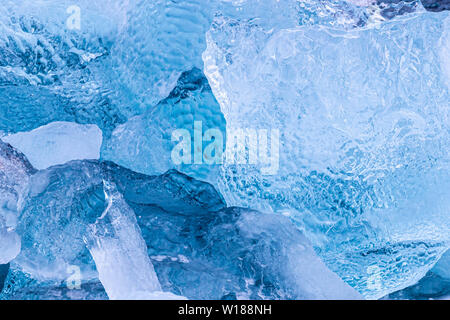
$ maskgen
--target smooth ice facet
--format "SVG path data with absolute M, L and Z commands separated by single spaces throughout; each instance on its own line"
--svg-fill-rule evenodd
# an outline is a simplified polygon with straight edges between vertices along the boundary
M 160 297 L 157 293 L 162 291 L 152 264 L 147 254 L 147 248 L 140 231 L 134 213 L 125 202 L 119 192 L 110 183 L 104 182 L 104 189 L 107 206 L 102 214 L 95 223 L 89 226 L 85 240 L 92 256 L 99 274 L 99 278 L 102 283 L 109 298 L 113 300 L 136 299 L 154 299 Z
M 96 125 L 84 125 L 68 122 L 54 122 L 28 132 L 22 132 L 3 137 L 2 139 L 24 153 L 24 154 L 35 168 L 41 170 L 57 164 L 63 164 L 72 160 L 94 159 L 98 159 L 100 155 L 100 149 L 102 142 L 102 133 Z

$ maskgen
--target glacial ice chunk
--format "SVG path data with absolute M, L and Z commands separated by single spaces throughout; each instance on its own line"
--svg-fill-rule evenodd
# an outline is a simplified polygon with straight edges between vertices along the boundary
M 11 261 L 19 254 L 20 250 L 21 243 L 20 238 L 15 231 L 9 231 L 5 228 L 4 228 L 0 222 L 0 264 L 5 264 Z
M 107 205 L 104 211 L 94 224 L 89 225 L 85 239 L 98 271 L 100 279 L 110 299 L 114 300 L 119 299 L 178 299 L 175 295 L 161 292 L 161 287 L 151 262 L 148 256 L 146 245 L 143 239 L 134 213 L 125 202 L 120 194 L 112 184 L 104 181 L 104 189 Z
M 69 1 L 40 1 L 26 0 L 19 2 L 7 0 L 0 4 L 1 21 L 0 26 L 0 102 L 2 106 L 0 113 L 0 129 L 8 133 L 27 131 L 54 121 L 75 121 L 79 123 L 95 123 L 102 129 L 108 130 L 125 119 L 118 106 L 114 104 L 109 96 L 111 85 L 107 86 L 111 80 L 104 71 L 109 70 L 105 60 L 123 21 L 124 9 L 114 1 L 102 0 L 94 2 L 85 0 Z M 78 14 L 82 22 L 80 26 L 72 26 L 69 22 L 71 15 Z M 77 12 L 68 9 L 77 7 Z
M 16 150 L 10 145 L 0 140 L 0 264 L 5 264 L 11 261 L 19 254 L 21 246 L 21 241 L 15 230 L 18 218 L 18 210 L 23 200 L 23 196 L 28 184 L 30 175 L 36 171 L 28 161 L 25 156 Z
M 110 138 L 105 141 L 102 147 L 102 160 L 109 160 L 138 172 L 150 175 L 161 174 L 171 169 L 176 169 L 198 179 L 213 181 L 218 175 L 218 165 L 204 163 L 203 155 L 206 148 L 211 142 L 205 141 L 205 134 L 209 129 L 220 130 L 221 136 L 221 152 L 225 141 L 225 122 L 219 106 L 211 91 L 210 86 L 200 69 L 195 68 L 187 72 L 184 72 L 178 80 L 177 86 L 173 89 L 170 95 L 153 108 L 146 111 L 143 115 L 132 118 L 114 130 Z M 174 139 L 174 133 L 180 130 L 185 130 L 189 131 L 190 163 L 182 164 L 175 163 L 172 156 L 173 149 L 180 141 Z M 197 151 L 194 140 L 197 135 L 201 138 L 202 144 Z M 200 153 L 202 164 L 194 163 L 195 157 L 194 152 Z M 194 127 L 195 123 L 199 123 L 199 127 Z
M 205 32 L 209 29 L 214 16 L 222 14 L 244 21 L 252 21 L 266 30 L 294 27 L 300 24 L 336 24 L 353 27 L 364 16 L 364 10 L 341 0 L 326 1 L 268 0 L 252 0 L 240 1 L 216 0 L 212 1 L 188 0 L 178 2 L 162 0 L 153 1 L 139 0 L 120 1 L 106 0 L 89 1 L 84 0 L 39 1 L 29 0 L 18 1 L 6 0 L 0 4 L 0 106 L 0 130 L 9 133 L 28 131 L 55 121 L 71 121 L 83 124 L 96 124 L 107 137 L 115 127 L 153 107 L 170 93 L 182 73 L 195 67 L 203 68 L 201 54 L 206 48 Z
M 432 269 L 432 273 L 433 272 L 446 279 L 450 281 L 450 250 L 447 250 L 445 254 L 443 255 Z
M 33 175 L 21 210 L 17 232 L 22 238 L 22 251 L 14 261 L 13 269 L 27 274 L 40 287 L 58 286 L 70 277 L 70 272 L 75 266 L 79 271 L 79 280 L 85 284 L 100 279 L 110 299 L 179 299 L 183 298 L 161 290 L 158 280 L 155 274 L 133 212 L 115 186 L 117 184 L 120 190 L 126 185 L 125 197 L 138 201 L 141 193 L 151 189 L 154 196 L 146 197 L 145 202 L 170 200 L 170 192 L 179 197 L 178 202 L 202 203 L 202 194 L 195 200 L 186 198 L 193 193 L 187 187 L 181 186 L 177 189 L 165 190 L 163 179 L 141 175 L 111 163 L 86 160 L 75 161 L 41 170 Z M 207 190 L 199 187 L 198 191 L 208 196 Z M 171 205 L 176 205 L 176 199 Z
M 66 164 L 52 167 L 48 169 L 39 171 L 30 178 L 30 184 L 21 209 L 17 231 L 22 239 L 22 252 L 15 260 L 15 264 L 19 266 L 22 271 L 39 281 L 64 281 L 70 276 L 69 271 L 72 266 L 77 266 L 80 271 L 82 281 L 87 281 L 99 278 L 90 254 L 86 247 L 83 238 L 86 234 L 88 225 L 94 223 L 104 210 L 105 206 L 102 187 L 102 169 L 95 161 L 76 161 Z
M 448 246 L 450 221 L 449 216 L 449 122 L 450 98 L 447 80 L 448 13 L 416 12 L 387 21 L 374 28 L 355 29 L 346 31 L 328 27 L 306 26 L 270 32 L 254 23 L 221 16 L 216 19 L 207 35 L 207 49 L 203 55 L 205 66 L 204 71 L 227 122 L 227 134 L 235 128 L 280 129 L 279 169 L 276 175 L 262 176 L 261 165 L 225 165 L 219 189 L 229 204 L 276 211 L 290 216 L 306 234 L 328 265 L 366 297 L 376 298 L 415 283 L 424 275 Z
M 21 132 L 3 137 L 3 140 L 23 152 L 33 166 L 37 169 L 45 169 L 51 166 L 68 162 L 72 160 L 94 159 L 98 159 L 100 155 L 100 149 L 102 142 L 102 131 L 95 125 L 82 125 L 70 122 L 54 122 L 28 132 Z
M 155 206 L 132 204 L 144 237 L 147 243 L 149 253 L 162 286 L 166 290 L 194 299 L 361 299 L 360 295 L 326 267 L 324 263 L 318 258 L 308 241 L 286 217 L 273 214 L 266 214 L 242 208 L 231 208 L 207 212 L 198 211 L 187 214 L 176 212 L 168 212 Z

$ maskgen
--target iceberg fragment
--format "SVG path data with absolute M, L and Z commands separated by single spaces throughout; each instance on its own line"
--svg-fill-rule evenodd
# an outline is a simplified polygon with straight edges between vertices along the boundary
M 111 163 L 92 161 L 74 161 L 37 172 L 30 179 L 30 184 L 21 210 L 17 232 L 22 238 L 22 251 L 14 261 L 13 269 L 26 274 L 40 287 L 59 286 L 71 275 L 67 273 L 74 267 L 78 269 L 79 282 L 89 283 L 97 279 L 101 281 L 110 299 L 176 299 L 183 298 L 160 290 L 159 283 L 147 253 L 134 213 L 125 202 L 115 186 L 115 181 L 122 186 L 134 185 L 136 194 L 133 194 L 131 188 L 127 188 L 127 192 L 135 201 L 144 187 L 155 187 L 155 181 L 160 177 L 148 177 L 134 173 Z M 184 192 L 188 187 L 181 187 L 164 193 L 176 192 L 181 202 L 189 193 Z M 153 198 L 158 203 L 157 195 L 165 190 L 164 185 L 156 186 Z M 186 199 L 194 203 L 201 203 L 201 196 L 196 200 Z M 205 188 L 200 188 L 206 197 Z M 136 178 L 136 183 L 130 180 Z M 146 201 L 152 201 L 150 196 Z
M 96 125 L 82 125 L 70 122 L 54 122 L 28 132 L 21 132 L 3 137 L 3 140 L 23 152 L 28 159 L 35 168 L 41 170 L 57 164 L 63 164 L 71 160 L 98 159 L 100 155 L 100 147 L 102 143 L 102 133 Z
M 100 279 L 110 299 L 159 299 L 178 298 L 174 295 L 161 292 L 161 287 L 153 267 L 147 254 L 147 249 L 136 220 L 134 213 L 125 202 L 120 194 L 111 183 L 104 182 L 104 189 L 107 206 L 102 214 L 95 223 L 89 226 L 85 239 L 98 271 Z
M 21 297 L 31 290 L 49 298 L 59 294 L 65 298 L 74 297 L 64 287 L 72 276 L 67 270 L 78 270 L 77 279 L 82 289 L 95 288 L 98 278 L 110 299 L 167 299 L 198 298 L 252 298 L 359 299 L 360 295 L 325 266 L 301 232 L 285 217 L 239 208 L 226 208 L 223 199 L 210 184 L 201 182 L 173 170 L 159 176 L 149 176 L 128 170 L 112 163 L 87 160 L 71 162 L 42 170 L 31 176 L 29 186 L 20 215 L 17 231 L 22 238 L 22 250 L 11 266 L 9 284 L 2 294 L 3 298 Z M 102 298 L 102 293 L 95 291 L 85 297 Z
M 16 150 L 10 145 L 0 140 L 0 264 L 6 264 L 15 258 L 19 254 L 21 246 L 20 237 L 15 233 L 18 217 L 18 211 L 23 199 L 24 194 L 28 184 L 30 175 L 36 171 L 28 161 L 25 156 Z
M 163 288 L 192 299 L 360 299 L 360 295 L 326 267 L 317 256 L 307 240 L 286 217 L 270 214 L 266 214 L 242 208 L 229 208 L 211 212 L 193 212 L 189 214 L 166 211 L 156 206 L 134 204 L 132 206 L 138 217 L 138 221 L 148 246 L 148 251 Z
M 142 115 L 132 118 L 114 130 L 110 138 L 105 141 L 102 147 L 102 159 L 109 160 L 138 172 L 150 175 L 161 174 L 171 169 L 176 169 L 198 179 L 213 181 L 218 175 L 218 165 L 194 162 L 196 151 L 203 157 L 205 150 L 209 143 L 205 141 L 197 151 L 194 139 L 198 134 L 201 140 L 205 140 L 204 133 L 210 129 L 219 130 L 225 138 L 225 122 L 219 106 L 211 91 L 210 86 L 200 69 L 195 68 L 182 74 L 178 80 L 177 86 L 173 89 L 169 96 L 156 105 L 153 109 L 149 109 Z M 179 142 L 173 134 L 181 130 L 188 130 L 188 142 L 190 158 L 190 163 L 175 164 L 172 154 L 175 147 Z M 199 129 L 193 125 L 199 124 Z M 225 142 L 226 141 L 222 141 L 221 149 Z
M 207 49 L 203 55 L 206 76 L 225 116 L 228 133 L 236 128 L 280 129 L 279 171 L 274 175 L 262 176 L 259 169 L 246 165 L 225 165 L 219 188 L 228 204 L 282 212 L 290 216 L 306 234 L 330 267 L 367 297 L 376 298 L 413 284 L 425 275 L 448 246 L 450 221 L 449 216 L 449 136 L 448 127 L 450 95 L 447 83 L 448 13 L 436 14 L 417 12 L 385 22 L 377 27 L 343 31 L 334 28 L 302 26 L 271 33 L 253 23 L 232 19 L 224 16 L 218 17 L 207 35 Z

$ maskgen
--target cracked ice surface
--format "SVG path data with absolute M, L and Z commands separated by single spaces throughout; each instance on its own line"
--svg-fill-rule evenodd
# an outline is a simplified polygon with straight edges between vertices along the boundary
M 396 288 L 400 289 L 419 280 L 448 246 L 450 222 L 449 217 L 449 113 L 448 58 L 450 18 L 446 12 L 436 14 L 420 12 L 386 22 L 376 28 L 342 31 L 325 27 L 298 27 L 269 33 L 254 23 L 218 16 L 207 36 L 208 46 L 203 55 L 206 75 L 227 122 L 227 131 L 236 128 L 279 129 L 281 133 L 280 150 L 280 169 L 275 176 L 261 176 L 258 170 L 243 166 L 229 166 L 224 168 L 220 190 L 229 204 L 287 212 L 308 235 L 332 269 L 339 274 L 367 297 L 379 297 Z M 380 287 L 371 285 L 374 276 L 382 280 Z M 374 275 L 367 270 L 377 270 Z

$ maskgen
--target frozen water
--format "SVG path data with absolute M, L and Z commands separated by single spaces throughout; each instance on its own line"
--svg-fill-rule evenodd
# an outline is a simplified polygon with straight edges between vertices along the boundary
M 229 208 L 214 212 L 203 212 L 198 210 L 189 214 L 163 210 L 155 206 L 133 204 L 134 208 L 158 276 L 164 289 L 194 299 L 360 299 L 359 294 L 328 269 L 316 255 L 308 241 L 285 217 L 238 208 Z
M 17 224 L 18 208 L 21 204 L 25 190 L 28 184 L 29 176 L 36 171 L 21 153 L 16 150 L 10 145 L 5 143 L 0 140 L 0 264 L 5 264 L 11 261 L 19 254 L 21 245 L 20 237 L 16 234 L 15 229 Z
M 386 297 L 389 299 L 419 299 L 448 300 L 450 296 L 450 272 L 449 259 L 450 255 L 448 250 L 439 260 L 438 262 L 422 279 L 412 286 L 397 292 L 393 293 Z
M 100 279 L 110 299 L 157 299 L 178 298 L 174 295 L 161 292 L 161 287 L 153 267 L 147 254 L 147 249 L 136 220 L 135 214 L 125 202 L 120 194 L 116 189 L 114 185 L 104 182 L 104 189 L 107 206 L 102 214 L 95 223 L 89 226 L 85 240 L 96 265 Z
M 45 169 L 53 165 L 62 164 L 72 160 L 93 159 L 98 159 L 100 155 L 100 149 L 102 142 L 102 133 L 96 125 L 82 125 L 70 122 L 54 122 L 28 132 L 21 132 L 3 137 L 3 141 L 7 142 L 24 153 L 27 158 L 36 169 Z
M 367 297 L 379 297 L 391 291 L 413 284 L 424 275 L 448 246 L 450 222 L 448 212 L 449 208 L 449 94 L 447 65 L 450 19 L 447 12 L 436 14 L 419 12 L 396 18 L 377 27 L 346 31 L 305 26 L 269 33 L 255 23 L 240 21 L 222 16 L 217 18 L 207 35 L 208 47 L 204 54 L 205 73 L 224 114 L 228 132 L 235 128 L 280 129 L 280 169 L 275 176 L 262 176 L 257 168 L 246 166 L 225 166 L 222 182 L 219 188 L 229 205 L 238 205 L 284 212 L 292 217 L 320 250 L 328 265 Z M 374 278 L 381 280 L 372 286 Z
M 56 280 L 63 281 L 69 276 L 68 271 L 72 265 L 79 266 L 83 281 L 97 278 L 97 273 L 90 254 L 86 247 L 83 238 L 87 231 L 88 225 L 94 223 L 106 207 L 102 199 L 102 170 L 96 162 L 82 162 L 76 161 L 37 172 L 30 180 L 30 185 L 21 210 L 17 231 L 22 239 L 22 250 L 20 255 L 15 259 L 15 263 L 25 272 L 38 281 Z M 100 185 L 100 189 L 95 187 Z
M 202 68 L 201 54 L 206 46 L 204 35 L 208 29 L 214 13 L 214 8 L 219 1 L 188 0 L 179 2 L 160 0 L 152 1 L 134 0 L 129 2 L 127 13 L 127 23 L 111 53 L 114 68 L 119 76 L 118 89 L 125 95 L 129 96 L 131 101 L 143 110 L 154 105 L 167 96 L 175 85 L 178 78 L 182 72 L 196 67 Z
M 88 281 L 83 281 L 78 284 L 69 278 L 66 282 L 50 281 L 38 281 L 23 272 L 12 263 L 11 267 L 7 275 L 3 289 L 0 293 L 0 300 L 88 300 L 106 300 L 108 297 L 102 285 L 98 280 Z M 74 284 L 76 287 L 69 286 Z
M 0 264 L 5 264 L 9 262 L 15 258 L 19 254 L 20 250 L 21 243 L 20 238 L 15 231 L 9 231 L 5 228 L 3 224 L 0 223 Z
M 118 107 L 112 104 L 108 95 L 110 91 L 105 86 L 109 80 L 101 71 L 107 69 L 103 65 L 120 26 L 118 22 L 125 13 L 114 1 L 104 0 L 94 2 L 85 0 L 69 1 L 41 1 L 27 0 L 19 2 L 7 0 L 0 4 L 1 19 L 0 26 L 0 79 L 1 87 L 0 102 L 2 106 L 1 111 L 0 129 L 6 132 L 15 132 L 33 129 L 53 121 L 75 121 L 81 123 L 95 123 L 102 129 L 107 130 L 125 119 Z M 83 23 L 80 28 L 68 25 L 71 14 L 66 11 L 73 5 L 80 7 Z
M 23 206 L 17 231 L 22 237 L 22 250 L 11 267 L 10 276 L 15 278 L 3 293 L 3 298 L 24 297 L 30 291 L 50 298 L 59 294 L 65 298 L 71 298 L 63 284 L 72 277 L 69 271 L 75 266 L 79 268 L 79 282 L 84 288 L 95 285 L 96 278 L 100 280 L 110 299 L 164 299 L 229 297 L 240 298 L 306 298 L 313 299 L 336 298 L 349 299 L 361 296 L 324 265 L 300 231 L 285 217 L 237 208 L 226 208 L 221 197 L 210 184 L 198 181 L 175 171 L 158 176 L 146 176 L 107 162 L 87 161 L 73 161 L 63 165 L 56 166 L 38 172 L 31 177 L 30 186 Z M 94 291 L 90 298 L 98 297 Z
M 160 174 L 174 168 L 199 179 L 213 181 L 217 176 L 218 167 L 210 164 L 198 164 L 176 165 L 172 158 L 172 151 L 179 142 L 171 137 L 175 130 L 188 130 L 190 135 L 191 161 L 194 162 L 194 138 L 196 134 L 203 140 L 204 133 L 209 129 L 219 129 L 225 138 L 225 121 L 216 100 L 213 95 L 206 79 L 199 69 L 195 68 L 190 71 L 183 73 L 178 81 L 177 85 L 168 97 L 142 115 L 131 119 L 124 124 L 117 127 L 102 147 L 102 159 L 109 160 L 138 172 L 149 174 Z M 194 130 L 194 122 L 199 122 L 201 130 Z M 208 143 L 204 141 L 203 149 L 199 150 L 202 155 Z
M 31 130 L 54 121 L 71 121 L 83 124 L 96 124 L 107 137 L 117 125 L 152 108 L 170 93 L 182 73 L 195 67 L 203 68 L 201 54 L 206 47 L 205 33 L 209 28 L 214 16 L 222 14 L 242 20 L 255 22 L 266 30 L 294 27 L 300 24 L 320 24 L 350 27 L 365 23 L 366 9 L 341 0 L 325 1 L 269 0 L 236 1 L 222 0 L 208 1 L 192 0 L 177 2 L 162 0 L 153 1 L 137 0 L 122 1 L 100 0 L 94 2 L 86 0 L 40 1 L 30 0 L 18 1 L 6 0 L 0 4 L 0 85 L 0 130 L 10 133 Z M 79 12 L 80 26 L 76 23 Z
M 163 176 L 149 177 L 132 172 L 112 164 L 100 163 L 93 161 L 75 161 L 64 165 L 52 167 L 38 172 L 32 176 L 29 189 L 24 202 L 17 231 L 22 236 L 23 250 L 15 261 L 15 268 L 30 275 L 33 279 L 41 283 L 52 281 L 59 283 L 69 277 L 68 271 L 73 266 L 79 267 L 81 280 L 87 282 L 99 277 L 110 299 L 135 299 L 139 298 L 152 299 L 159 298 L 164 299 L 183 298 L 166 292 L 162 292 L 150 261 L 133 212 L 124 201 L 120 193 L 110 183 L 112 178 L 129 200 L 133 202 L 158 205 L 168 210 L 178 209 L 184 212 L 223 208 L 222 198 L 210 186 L 174 172 Z
M 447 12 L 428 13 L 417 0 L 215 0 L 211 1 L 81 0 L 3 0 L 0 7 L 0 136 L 13 145 L 0 142 L 0 283 L 8 272 L 0 299 L 269 299 L 357 299 L 361 297 L 378 298 L 397 290 L 387 298 L 439 297 L 448 295 L 448 268 L 450 189 L 449 155 L 450 19 Z M 280 130 L 280 163 L 276 175 L 261 175 L 261 164 L 243 165 L 176 164 L 171 156 L 176 144 L 172 135 L 177 128 L 190 135 L 191 160 L 207 149 L 194 143 L 210 128 L 227 135 L 238 129 Z M 436 7 L 423 0 L 426 10 L 440 11 L 444 6 Z
M 432 272 L 450 281 L 450 250 L 448 250 L 440 259 L 434 267 L 433 266 Z
M 4 282 L 8 274 L 9 268 L 9 264 L 0 264 L 0 288 L 2 289 L 4 285 Z

